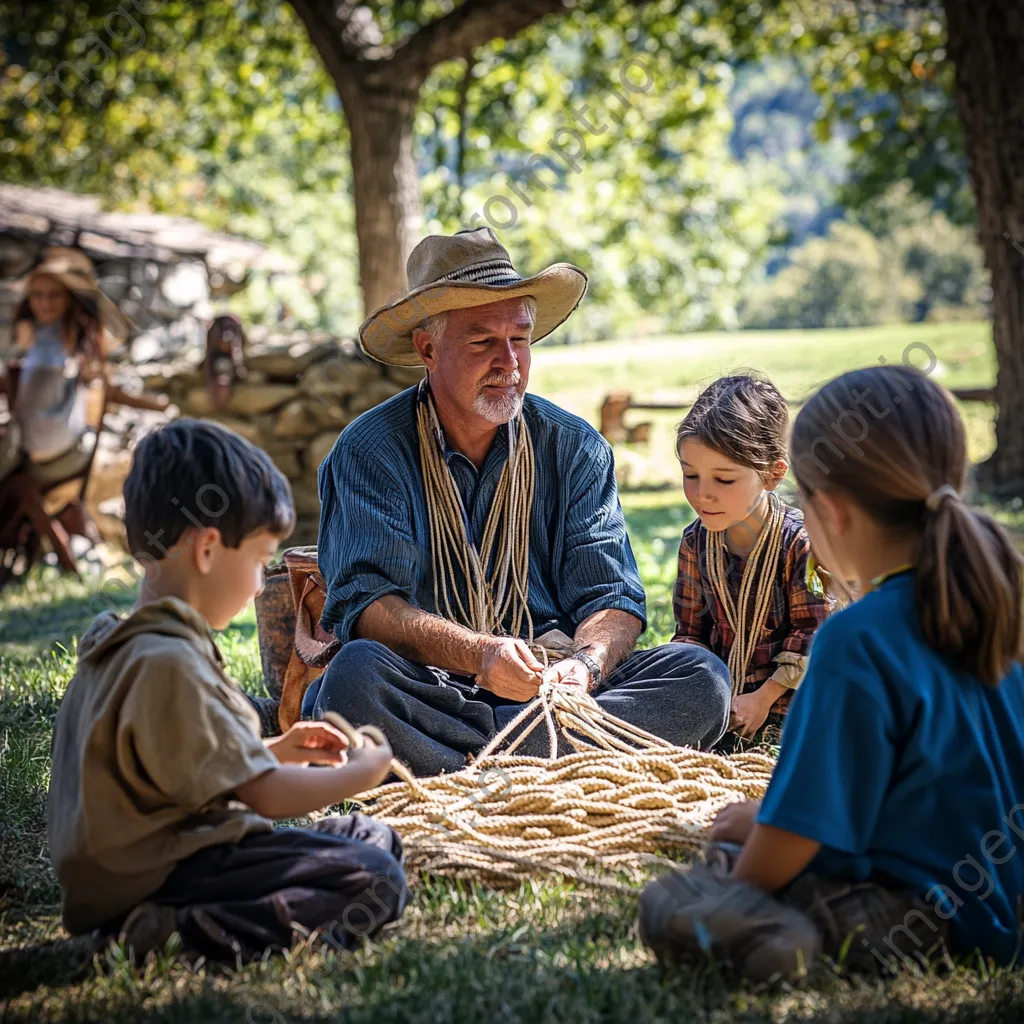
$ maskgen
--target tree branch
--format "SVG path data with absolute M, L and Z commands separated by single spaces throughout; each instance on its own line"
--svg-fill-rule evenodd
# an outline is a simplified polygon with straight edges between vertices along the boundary
M 457 108 L 458 126 L 456 169 L 456 180 L 458 191 L 459 214 L 461 218 L 464 187 L 465 164 L 468 128 L 468 96 L 470 87 L 472 83 L 473 73 L 476 62 L 473 53 L 469 52 L 465 56 L 465 70 L 459 87 Z
M 346 67 L 364 56 L 364 50 L 379 41 L 380 33 L 375 24 L 367 24 L 364 16 L 353 17 L 359 12 L 369 12 L 350 0 L 335 4 L 330 0 L 291 0 L 291 5 L 306 28 L 311 41 L 321 56 L 330 75 L 338 87 L 347 78 Z
M 421 82 L 438 63 L 461 56 L 497 38 L 510 38 L 548 14 L 568 11 L 572 0 L 466 0 L 458 8 L 426 25 L 396 47 L 393 62 L 399 75 Z

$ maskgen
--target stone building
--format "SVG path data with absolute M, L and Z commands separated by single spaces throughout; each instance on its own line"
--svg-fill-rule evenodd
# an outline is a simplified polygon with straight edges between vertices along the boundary
M 54 245 L 79 246 L 93 259 L 102 288 L 133 321 L 139 330 L 112 360 L 116 382 L 125 389 L 166 393 L 174 403 L 166 415 L 119 407 L 108 412 L 87 500 L 102 532 L 110 539 L 121 538 L 119 498 L 135 442 L 157 423 L 177 414 L 217 419 L 266 450 L 291 482 L 299 521 L 291 543 L 315 543 L 319 510 L 316 482 L 317 468 L 342 429 L 356 416 L 420 379 L 422 371 L 384 367 L 362 357 L 353 341 L 304 330 L 279 335 L 247 324 L 246 379 L 234 385 L 227 403 L 216 408 L 203 368 L 206 329 L 220 301 L 245 287 L 254 274 L 293 274 L 297 270 L 288 258 L 255 242 L 210 231 L 192 220 L 157 214 L 102 211 L 100 198 L 50 189 L 0 185 L 0 353 L 10 346 L 14 293 L 10 285 L 30 268 L 43 248 Z
M 74 246 L 82 249 L 94 262 L 102 289 L 133 320 L 137 330 L 126 355 L 136 364 L 167 354 L 202 350 L 207 322 L 215 311 L 215 304 L 244 288 L 254 274 L 296 274 L 294 261 L 256 242 L 211 231 L 191 219 L 151 213 L 104 211 L 98 196 L 76 194 L 52 188 L 33 188 L 0 184 L 0 351 L 9 344 L 14 295 L 11 285 L 35 263 L 41 251 L 48 246 Z

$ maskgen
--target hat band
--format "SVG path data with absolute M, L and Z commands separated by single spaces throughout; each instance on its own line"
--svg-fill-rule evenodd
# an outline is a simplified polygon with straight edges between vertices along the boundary
M 437 279 L 437 283 L 448 281 L 455 282 L 494 285 L 512 285 L 520 283 L 523 279 L 517 274 L 510 260 L 502 259 L 496 259 L 458 269 L 442 276 Z

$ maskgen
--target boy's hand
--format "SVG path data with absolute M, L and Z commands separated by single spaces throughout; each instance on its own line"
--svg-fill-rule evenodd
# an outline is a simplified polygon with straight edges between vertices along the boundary
M 745 842 L 753 828 L 756 816 L 761 804 L 760 800 L 743 800 L 728 805 L 719 812 L 711 826 L 710 839 L 714 842 L 732 842 L 741 844 Z
M 358 766 L 366 769 L 372 780 L 366 788 L 372 788 L 382 783 L 389 773 L 393 754 L 389 744 L 383 738 L 379 741 L 369 737 L 364 734 L 362 746 L 348 749 L 348 764 L 354 767 Z
M 738 695 L 732 699 L 729 729 L 746 738 L 751 738 L 764 723 L 771 708 L 778 696 L 773 687 L 763 683 L 756 691 Z
M 325 722 L 303 722 L 294 723 L 282 736 L 266 741 L 266 745 L 281 764 L 306 764 L 312 762 L 330 765 L 345 764 L 348 741 L 342 733 Z

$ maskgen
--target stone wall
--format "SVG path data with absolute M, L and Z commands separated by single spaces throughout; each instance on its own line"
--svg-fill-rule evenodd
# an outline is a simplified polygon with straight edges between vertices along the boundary
M 182 415 L 217 420 L 265 450 L 290 481 L 299 520 L 290 544 L 315 544 L 320 508 L 317 492 L 317 470 L 342 430 L 359 415 L 421 380 L 422 369 L 388 367 L 363 357 L 354 341 L 333 339 L 321 332 L 296 332 L 286 336 L 271 336 L 250 346 L 246 354 L 247 378 L 233 387 L 228 403 L 222 409 L 215 409 L 198 359 L 146 364 L 134 368 L 145 391 L 167 394 Z

